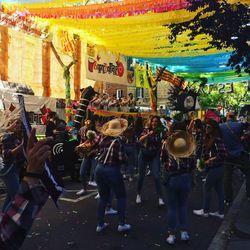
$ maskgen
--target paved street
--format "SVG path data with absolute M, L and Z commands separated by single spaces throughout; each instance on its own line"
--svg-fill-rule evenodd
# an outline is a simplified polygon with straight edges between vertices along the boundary
M 131 224 L 133 228 L 128 234 L 122 234 L 117 232 L 117 220 L 116 216 L 112 216 L 106 217 L 111 226 L 103 233 L 99 234 L 95 233 L 96 222 L 97 200 L 94 199 L 96 192 L 93 188 L 87 196 L 77 197 L 74 192 L 81 188 L 80 183 L 73 183 L 67 179 L 66 184 L 67 193 L 61 198 L 59 211 L 50 199 L 36 220 L 21 250 L 65 250 L 69 249 L 94 250 L 117 250 L 128 249 L 149 250 L 160 249 L 167 246 L 165 242 L 166 222 L 166 208 L 158 208 L 153 182 L 151 177 L 146 177 L 143 193 L 144 202 L 140 205 L 135 204 L 135 191 L 136 181 L 131 183 L 127 182 L 128 197 L 127 222 Z M 190 223 L 190 234 L 192 239 L 188 244 L 184 244 L 178 241 L 175 249 L 187 249 L 198 250 L 207 249 L 221 222 L 218 218 L 200 218 L 192 215 L 192 209 L 201 208 L 201 193 L 200 182 L 191 194 L 189 203 Z M 235 186 L 239 187 L 239 182 L 235 181 Z

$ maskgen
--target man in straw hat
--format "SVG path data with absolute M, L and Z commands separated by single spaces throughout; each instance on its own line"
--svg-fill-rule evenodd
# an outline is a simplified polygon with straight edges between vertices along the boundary
M 114 119 L 104 124 L 102 128 L 102 132 L 103 136 L 100 142 L 98 152 L 97 158 L 98 164 L 96 168 L 96 180 L 98 187 L 98 191 L 100 195 L 98 210 L 98 224 L 96 229 L 97 233 L 102 231 L 109 225 L 104 222 L 105 209 L 110 200 L 111 189 L 116 196 L 117 200 L 117 207 L 119 219 L 118 231 L 122 232 L 130 230 L 131 226 L 125 223 L 126 192 L 122 174 L 120 171 L 120 167 L 127 159 L 124 149 L 123 144 L 120 142 L 118 137 L 127 129 L 128 125 L 127 120 L 123 119 Z
M 192 173 L 195 167 L 195 163 L 192 155 L 196 149 L 195 141 L 191 134 L 185 131 L 178 131 L 164 141 L 161 154 L 161 158 L 164 165 L 168 174 L 166 182 L 167 195 L 168 201 L 168 212 L 167 216 L 168 220 L 168 228 L 169 234 L 166 240 L 168 244 L 172 245 L 175 243 L 176 218 L 178 212 L 181 235 L 181 241 L 188 241 L 189 239 L 188 231 L 187 212 L 187 201 L 192 185 Z

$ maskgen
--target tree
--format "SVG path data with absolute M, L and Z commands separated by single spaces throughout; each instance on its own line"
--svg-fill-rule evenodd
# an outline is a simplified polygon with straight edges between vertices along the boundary
M 172 24 L 168 25 L 171 31 L 169 38 L 172 43 L 176 41 L 177 37 L 187 31 L 190 31 L 189 35 L 190 40 L 194 40 L 196 36 L 203 34 L 207 34 L 211 36 L 212 40 L 209 45 L 205 50 L 214 47 L 219 50 L 232 47 L 233 51 L 229 59 L 228 64 L 239 75 L 243 69 L 246 73 L 250 74 L 250 46 L 249 42 L 250 26 L 250 9 L 248 5 L 239 3 L 231 4 L 228 3 L 224 0 L 187 0 L 189 3 L 188 11 L 197 12 L 197 13 L 193 19 L 182 23 Z
M 207 108 L 216 108 L 220 105 L 225 108 L 228 109 L 232 109 L 236 111 L 238 111 L 240 107 L 240 104 L 246 103 L 250 103 L 250 94 L 248 91 L 248 83 L 244 82 L 240 82 L 236 83 L 233 83 L 233 92 L 228 93 L 226 90 L 224 93 L 220 93 L 221 85 L 216 84 L 203 86 L 201 90 L 200 88 L 198 99 L 200 104 L 202 108 L 206 109 Z M 199 89 L 199 85 L 197 82 L 196 84 L 192 84 L 192 88 L 193 88 L 197 90 Z

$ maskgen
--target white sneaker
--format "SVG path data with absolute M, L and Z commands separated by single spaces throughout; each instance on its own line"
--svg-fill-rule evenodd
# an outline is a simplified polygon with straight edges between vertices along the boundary
M 82 189 L 80 190 L 75 194 L 79 196 L 85 194 L 86 190 L 85 192 L 85 189 Z
M 127 231 L 131 229 L 131 225 L 127 224 L 123 224 L 125 225 L 119 225 L 118 228 L 118 232 L 123 232 Z
M 93 198 L 95 199 L 99 199 L 100 197 L 99 193 Z
M 96 187 L 97 185 L 98 184 L 94 181 L 90 181 L 89 180 L 88 185 Z
M 210 215 L 208 213 L 204 213 L 204 210 L 202 209 L 198 210 L 193 210 L 193 213 L 198 216 L 207 217 Z
M 181 234 L 181 241 L 189 241 L 190 238 L 187 232 L 186 231 L 182 231 Z
M 220 214 L 217 210 L 216 212 L 210 212 L 209 215 L 220 218 L 220 219 L 224 219 L 224 214 Z
M 108 223 L 104 223 L 101 227 L 99 224 L 96 228 L 96 232 L 98 232 L 98 233 L 103 231 L 104 229 L 108 227 L 109 224 Z
M 105 211 L 105 215 L 114 215 L 118 213 L 118 211 L 111 208 L 109 208 L 109 209 Z
M 165 205 L 165 203 L 162 198 L 159 198 L 159 206 L 161 206 Z
M 170 234 L 167 238 L 166 240 L 168 244 L 172 245 L 176 244 L 175 243 L 176 238 L 175 235 Z
M 141 195 L 137 194 L 136 199 L 136 203 L 139 204 L 142 202 L 141 197 Z

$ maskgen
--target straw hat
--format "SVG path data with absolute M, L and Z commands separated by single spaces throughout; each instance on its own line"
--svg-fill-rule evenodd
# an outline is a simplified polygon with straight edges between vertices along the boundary
M 175 133 L 168 139 L 167 144 L 167 149 L 169 153 L 170 154 L 175 157 L 178 158 L 184 158 L 188 157 L 192 155 L 196 148 L 196 144 L 194 139 L 192 135 L 185 131 L 180 131 Z
M 127 129 L 128 125 L 128 121 L 124 119 L 120 118 L 116 118 L 104 124 L 102 128 L 102 133 L 105 135 L 113 137 L 117 137 L 119 136 Z
M 3 118 L 2 116 L 3 121 L 0 125 L 1 130 L 7 130 L 10 125 L 14 123 L 18 120 L 20 119 L 20 109 L 17 109 L 17 108 L 12 111 L 10 111 L 8 110 L 3 113 Z
M 0 124 L 0 141 L 1 143 L 4 134 L 10 132 L 12 132 L 10 128 L 12 128 L 15 122 L 20 119 L 20 109 L 15 109 L 12 111 L 8 110 L 3 113 L 3 117 L 2 118 L 3 122 L 1 123 Z

